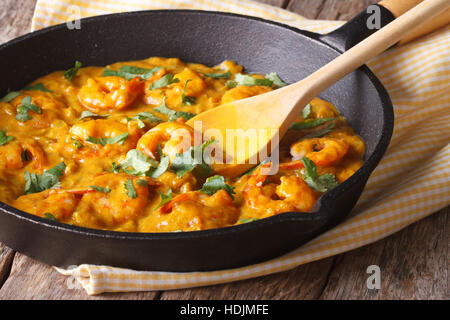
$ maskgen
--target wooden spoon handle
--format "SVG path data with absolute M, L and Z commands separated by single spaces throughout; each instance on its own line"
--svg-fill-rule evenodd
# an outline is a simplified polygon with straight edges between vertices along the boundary
M 450 6 L 450 0 L 426 0 L 421 3 L 367 38 L 315 72 L 303 80 L 285 88 L 287 90 L 291 89 L 292 93 L 296 92 L 300 98 L 295 109 L 299 108 L 305 104 L 326 89 L 345 76 L 384 51 L 396 43 L 408 32 L 421 26 L 421 24 L 432 18 L 446 9 Z
M 432 32 L 450 23 L 450 8 L 441 13 L 435 16 L 434 18 L 412 32 L 408 33 L 400 42 L 400 45 L 404 44 L 411 41 L 424 35 Z M 383 0 L 378 3 L 383 6 L 387 9 L 397 18 L 399 17 L 418 4 L 424 0 Z

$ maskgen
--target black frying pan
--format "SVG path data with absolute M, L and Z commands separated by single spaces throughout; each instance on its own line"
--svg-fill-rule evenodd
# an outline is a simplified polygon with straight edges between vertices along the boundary
M 124 233 L 104 231 L 72 226 L 40 218 L 0 203 L 0 241 L 14 249 L 45 263 L 61 267 L 86 263 L 123 267 L 141 270 L 186 271 L 216 270 L 252 264 L 281 255 L 299 246 L 343 220 L 356 203 L 371 173 L 379 162 L 389 143 L 393 128 L 393 110 L 389 96 L 379 81 L 367 67 L 363 66 L 321 94 L 321 98 L 333 102 L 366 144 L 365 162 L 361 169 L 345 182 L 323 195 L 309 213 L 289 212 L 243 225 L 203 231 L 175 233 Z M 52 27 L 23 36 L 0 46 L 0 69 L 4 75 L 0 79 L 0 97 L 10 90 L 19 89 L 35 79 L 53 71 L 70 68 L 77 59 L 86 65 L 104 65 L 119 61 L 141 59 L 153 56 L 178 57 L 185 61 L 214 65 L 226 59 L 232 59 L 245 66 L 247 72 L 277 72 L 283 80 L 290 83 L 302 79 L 372 33 L 366 26 L 367 14 L 363 12 L 336 31 L 324 36 L 256 18 L 238 15 L 212 12 L 177 10 L 163 10 L 116 14 L 83 19 L 80 30 L 68 30 L 65 24 Z M 382 26 L 393 20 L 393 15 L 381 6 Z

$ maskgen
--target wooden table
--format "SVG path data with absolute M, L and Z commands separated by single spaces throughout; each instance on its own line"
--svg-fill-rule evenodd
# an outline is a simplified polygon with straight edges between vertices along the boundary
M 106 294 L 90 297 L 81 289 L 67 289 L 67 278 L 59 274 L 50 266 L 43 264 L 14 251 L 0 243 L 0 299 L 449 299 L 449 268 L 450 221 L 447 208 L 424 219 L 383 240 L 350 252 L 300 266 L 292 270 L 273 275 L 228 284 L 184 290 L 137 293 Z M 348 19 L 376 0 L 258 0 L 272 5 L 285 8 L 310 18 L 319 19 Z M 2 0 L 0 10 L 0 44 L 28 32 L 36 0 Z M 366 281 L 369 276 L 366 272 L 368 265 L 378 265 L 381 270 L 381 290 L 367 289 Z

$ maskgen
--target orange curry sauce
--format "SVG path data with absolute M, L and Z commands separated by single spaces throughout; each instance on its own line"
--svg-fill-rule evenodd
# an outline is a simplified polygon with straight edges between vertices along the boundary
M 277 175 L 263 176 L 260 168 L 234 179 L 216 175 L 207 164 L 191 162 L 176 165 L 176 158 L 183 153 L 192 151 L 191 145 L 180 145 L 177 129 L 193 130 L 184 123 L 190 117 L 224 103 L 264 93 L 284 85 L 275 73 L 268 75 L 244 75 L 241 67 L 230 60 L 211 68 L 200 64 L 184 63 L 178 59 L 153 57 L 145 60 L 118 63 L 105 67 L 88 67 L 56 72 L 40 78 L 22 90 L 8 93 L 0 102 L 0 200 L 31 214 L 69 224 L 86 227 L 119 231 L 142 232 L 161 232 L 190 231 L 224 227 L 247 222 L 289 211 L 309 211 L 320 195 L 350 177 L 362 164 L 365 143 L 353 131 L 331 103 L 315 98 L 305 109 L 280 143 L 280 169 Z

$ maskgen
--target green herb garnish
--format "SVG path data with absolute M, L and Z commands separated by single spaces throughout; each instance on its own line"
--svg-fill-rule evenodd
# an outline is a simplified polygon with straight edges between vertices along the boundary
M 139 179 L 136 183 L 141 186 L 144 187 L 148 186 L 148 181 L 141 179 Z
M 337 186 L 338 184 L 333 174 L 324 174 L 319 176 L 317 172 L 317 168 L 314 162 L 306 157 L 302 157 L 302 161 L 305 167 L 305 172 L 303 177 L 304 181 L 308 184 L 309 187 L 320 192 L 325 192 Z
M 16 98 L 17 97 L 21 95 L 21 92 L 19 91 L 14 91 L 7 93 L 0 101 L 1 102 L 9 102 Z
M 72 141 L 74 145 L 76 148 L 77 149 L 81 149 L 79 148 L 83 147 L 83 145 L 79 140 L 72 138 Z
M 126 80 L 130 80 L 136 77 L 138 77 L 143 80 L 147 79 L 153 76 L 153 74 L 162 69 L 161 67 L 157 67 L 150 69 L 132 66 L 123 66 L 117 71 L 108 69 L 104 69 L 103 76 L 117 76 L 125 78 Z
M 172 200 L 173 196 L 172 191 L 170 188 L 167 194 L 164 194 L 158 191 L 159 196 L 160 194 L 161 199 L 160 204 L 155 208 L 157 209 L 161 207 Z
M 28 96 L 23 98 L 21 103 L 22 104 L 17 107 L 17 113 L 15 119 L 18 121 L 24 122 L 32 119 L 33 118 L 29 115 L 29 111 L 32 111 L 38 114 L 42 114 L 42 110 L 39 107 L 32 103 L 32 98 Z
M 262 161 L 256 166 L 243 174 L 242 176 L 246 175 L 250 175 L 254 172 L 260 167 L 265 164 L 269 162 L 269 159 L 265 159 Z
M 71 81 L 75 78 L 78 71 L 82 66 L 82 64 L 80 61 L 76 61 L 74 67 L 71 68 L 66 71 L 65 71 L 63 75 L 66 80 Z
M 89 187 L 93 189 L 96 191 L 104 193 L 110 193 L 111 191 L 111 189 L 107 187 L 103 187 L 97 186 L 92 185 L 92 186 Z
M 318 131 L 310 133 L 302 137 L 303 138 L 316 138 L 321 137 L 329 133 L 333 130 L 335 126 L 334 122 L 331 122 L 324 128 Z
M 14 137 L 12 136 L 7 136 L 5 132 L 1 130 L 0 131 L 0 146 L 4 145 L 5 144 L 14 139 Z
M 286 83 L 281 80 L 277 73 L 273 72 L 268 74 L 265 76 L 265 79 L 271 80 L 273 84 L 274 85 L 278 87 L 283 87 L 287 85 Z
M 48 213 L 44 213 L 44 218 L 45 218 L 52 221 L 57 221 L 57 220 L 53 214 L 46 212 Z
M 133 120 L 137 120 L 138 124 L 138 127 L 142 129 L 143 128 L 145 127 L 145 123 L 143 122 L 144 120 L 149 122 L 152 123 L 159 122 L 163 120 L 149 112 L 141 112 L 135 116 L 127 119 L 129 121 Z
M 178 78 L 174 78 L 174 75 L 169 73 L 169 74 L 164 75 L 164 76 L 150 85 L 149 89 L 152 90 L 162 88 L 174 83 L 178 83 L 179 81 L 179 79 Z
M 165 102 L 165 97 L 161 105 L 153 109 L 158 112 L 169 116 L 168 122 L 169 121 L 173 121 L 181 117 L 185 119 L 186 120 L 188 120 L 195 116 L 195 114 L 189 112 L 177 111 L 168 108 Z
M 27 162 L 31 160 L 29 156 L 29 154 L 27 148 L 26 148 L 22 151 L 21 156 L 21 158 L 23 162 Z
M 306 120 L 309 116 L 311 113 L 311 106 L 312 105 L 308 104 L 303 108 L 302 112 L 302 116 L 303 120 Z
M 245 75 L 240 73 L 236 74 L 234 80 L 227 81 L 226 86 L 230 88 L 233 88 L 237 86 L 257 86 L 255 85 L 263 86 L 267 86 L 271 87 L 274 85 L 278 87 L 281 87 L 286 85 L 279 77 L 276 73 L 271 73 L 267 75 L 262 79 L 253 77 L 249 75 Z
M 88 142 L 94 143 L 95 144 L 99 144 L 103 146 L 104 146 L 108 144 L 123 144 L 124 141 L 128 138 L 129 134 L 130 133 L 124 133 L 111 138 L 107 138 L 101 137 L 100 139 L 93 137 L 89 136 L 86 140 Z
M 186 96 L 186 89 L 188 82 L 192 81 L 192 79 L 189 79 L 185 82 L 183 92 L 181 97 L 182 99 L 182 105 L 187 105 L 191 106 L 195 104 L 196 102 L 196 98 L 191 96 Z
M 334 118 L 322 118 L 307 120 L 299 122 L 297 122 L 291 125 L 289 129 L 296 130 L 300 130 L 312 128 L 319 126 L 326 123 L 330 121 L 336 120 L 336 118 L 332 117 Z
M 127 189 L 127 194 L 130 198 L 135 199 L 137 196 L 137 194 L 133 184 L 133 181 L 131 180 L 126 180 L 128 181 L 124 184 L 126 191 Z
M 237 222 L 241 224 L 249 223 L 255 221 L 259 219 L 254 218 L 250 218 L 248 219 L 239 219 Z
M 235 189 L 233 186 L 226 184 L 224 177 L 219 175 L 215 175 L 215 176 L 208 178 L 201 189 L 200 188 L 200 192 L 205 193 L 209 195 L 214 195 L 217 191 L 221 190 L 225 190 L 233 199 L 233 194 L 235 194 L 234 189 Z
M 177 177 L 182 177 L 188 172 L 195 171 L 195 173 L 204 178 L 211 176 L 213 172 L 212 168 L 205 162 L 204 156 L 204 152 L 207 146 L 215 142 L 215 140 L 211 140 L 204 143 L 200 146 L 199 145 L 190 147 L 190 149 L 183 153 L 180 153 L 176 155 L 172 163 L 171 167 L 176 173 Z M 195 155 L 201 155 L 200 159 Z
M 110 171 L 110 172 L 118 174 L 116 173 L 119 173 L 122 167 L 121 165 L 116 163 L 117 162 L 112 162 L 112 167 Z
M 25 179 L 25 194 L 29 194 L 36 193 L 52 188 L 59 185 L 59 179 L 63 174 L 66 167 L 65 163 L 62 162 L 40 175 L 26 171 L 24 175 Z
M 164 172 L 166 172 L 169 167 L 170 163 L 170 158 L 167 156 L 162 156 L 160 159 L 160 161 L 158 167 L 151 171 L 148 175 L 153 178 L 157 178 L 161 176 Z
M 45 88 L 43 84 L 41 83 L 37 83 L 37 84 L 25 87 L 24 89 L 23 87 L 23 91 L 37 91 L 48 92 L 53 92 Z
M 109 115 L 110 114 L 106 114 L 102 115 L 96 114 L 90 111 L 83 111 L 81 114 L 80 118 L 77 120 L 82 120 L 82 119 L 90 117 L 95 118 L 99 118 L 108 117 Z
M 209 77 L 217 79 L 228 79 L 232 76 L 231 75 L 230 71 L 228 71 L 224 73 L 200 73 L 207 77 Z
M 155 160 L 149 157 L 141 151 L 136 149 L 132 149 L 127 153 L 125 161 L 122 165 L 123 170 L 128 174 L 139 176 L 145 175 L 153 168 L 157 168 L 159 163 Z

